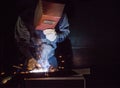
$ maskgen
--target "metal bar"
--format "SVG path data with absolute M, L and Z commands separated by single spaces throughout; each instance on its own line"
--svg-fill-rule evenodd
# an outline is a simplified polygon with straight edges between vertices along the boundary
M 40 78 L 24 78 L 24 80 L 84 80 L 86 79 L 82 76 L 80 77 L 52 77 Z

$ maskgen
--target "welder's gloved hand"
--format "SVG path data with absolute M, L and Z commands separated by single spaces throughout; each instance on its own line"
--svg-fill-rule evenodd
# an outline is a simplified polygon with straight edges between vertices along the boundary
M 56 29 L 47 29 L 43 31 L 43 32 L 48 40 L 53 41 L 55 40 L 57 36 L 55 30 Z
M 28 60 L 27 66 L 27 70 L 32 70 L 36 67 L 37 63 L 37 61 L 33 58 L 32 58 Z

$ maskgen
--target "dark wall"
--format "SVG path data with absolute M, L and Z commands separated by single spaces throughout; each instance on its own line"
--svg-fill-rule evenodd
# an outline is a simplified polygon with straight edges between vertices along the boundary
M 110 67 L 108 66 L 116 65 L 116 66 L 120 64 L 118 52 L 119 43 L 118 36 L 119 38 L 118 30 L 119 32 L 119 27 L 120 21 L 119 23 L 120 18 L 119 13 L 119 6 L 117 0 L 75 0 L 77 1 L 72 1 L 71 9 L 69 10 L 70 12 L 71 34 L 72 35 L 70 35 L 73 48 L 78 48 L 81 50 L 89 49 L 87 50 L 91 50 L 87 52 L 93 56 L 91 57 L 90 55 L 90 58 L 93 58 L 93 61 L 92 59 L 86 59 L 88 60 L 88 64 L 92 60 L 93 64 L 101 66 L 105 66 Z M 89 55 L 85 53 L 88 57 L 89 58 L 89 56 Z M 79 56 L 81 54 L 80 52 Z M 86 58 L 82 59 L 85 60 L 85 59 Z M 83 49 L 84 48 L 86 49 Z
M 5 1 L 3 1 L 0 3 L 1 7 L 1 15 L 0 17 L 1 21 L 1 25 L 0 40 L 0 66 L 4 66 L 3 65 L 7 67 L 9 63 L 10 64 L 14 62 L 15 55 L 16 55 L 15 51 L 14 38 L 14 27 L 16 19 L 15 7 L 15 3 L 14 0 L 12 1 L 14 2 L 11 2 L 7 0 Z

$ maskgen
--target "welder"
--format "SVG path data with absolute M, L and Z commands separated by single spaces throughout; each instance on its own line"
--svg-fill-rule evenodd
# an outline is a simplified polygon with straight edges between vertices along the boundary
M 17 3 L 18 18 L 16 23 L 15 30 L 15 37 L 17 44 L 18 47 L 25 59 L 25 65 L 28 71 L 29 70 L 31 72 L 37 71 L 46 72 L 56 71 L 56 70 L 58 66 L 57 60 L 55 56 L 55 50 L 57 47 L 57 43 L 63 42 L 69 34 L 70 32 L 69 28 L 69 24 L 67 16 L 65 12 L 66 1 L 64 0 L 18 0 Z

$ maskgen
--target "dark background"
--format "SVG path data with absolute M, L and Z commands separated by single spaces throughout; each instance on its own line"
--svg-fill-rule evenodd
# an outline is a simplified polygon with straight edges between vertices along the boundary
M 119 69 L 120 65 L 119 46 L 119 37 L 120 37 L 119 33 L 120 17 L 119 8 L 120 8 L 119 4 L 117 0 L 69 0 L 68 9 L 67 11 L 69 19 L 70 25 L 70 30 L 71 32 L 70 37 L 72 45 L 74 56 L 73 62 L 75 67 L 81 68 L 82 67 L 90 67 L 91 69 L 92 79 L 90 80 L 95 80 L 94 83 L 89 83 L 89 86 L 92 86 L 92 88 L 103 88 L 107 87 L 116 88 L 120 87 L 119 86 L 118 80 L 119 82 L 119 73 L 120 75 Z M 13 64 L 16 58 L 16 47 L 14 43 L 14 28 L 17 17 L 16 13 L 15 4 L 15 0 L 13 1 L 6 1 L 2 2 L 1 18 L 0 41 L 1 39 L 0 46 L 0 60 L 1 70 L 5 68 L 3 67 L 9 64 Z M 101 86 L 97 85 L 105 85 L 105 87 Z M 96 87 L 92 85 L 96 85 L 98 86 Z

